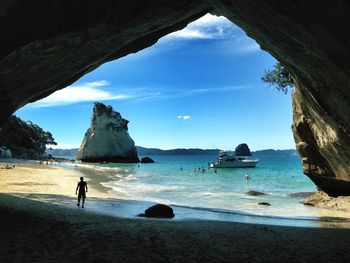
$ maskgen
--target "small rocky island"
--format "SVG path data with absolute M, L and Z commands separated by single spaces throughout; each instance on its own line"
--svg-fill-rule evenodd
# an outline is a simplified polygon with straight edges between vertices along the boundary
M 86 132 L 77 155 L 77 159 L 86 162 L 110 162 L 133 163 L 139 162 L 139 160 L 134 142 L 128 132 L 128 120 L 124 119 L 119 112 L 114 111 L 112 107 L 96 102 L 94 105 L 90 128 Z
M 245 143 L 241 143 L 243 144 L 239 144 L 235 149 L 235 155 L 240 156 L 252 156 L 251 152 L 247 144 Z

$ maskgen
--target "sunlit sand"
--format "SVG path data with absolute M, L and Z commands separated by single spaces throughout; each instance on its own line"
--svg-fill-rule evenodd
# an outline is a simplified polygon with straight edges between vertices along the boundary
M 11 167 L 16 166 L 12 169 L 0 169 L 0 193 L 12 193 L 43 194 L 62 195 L 71 197 L 75 197 L 75 188 L 79 179 L 82 174 L 76 171 L 66 169 L 52 165 L 41 164 L 33 162 L 26 162 L 15 163 L 1 163 L 0 167 L 6 167 L 6 165 Z M 89 186 L 88 196 L 93 197 L 107 197 L 106 193 L 95 190 L 93 186 Z

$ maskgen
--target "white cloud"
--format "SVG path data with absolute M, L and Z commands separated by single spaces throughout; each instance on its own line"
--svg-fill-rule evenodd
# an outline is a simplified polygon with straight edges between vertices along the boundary
M 186 96 L 198 95 L 208 93 L 212 93 L 225 92 L 238 90 L 245 89 L 251 87 L 250 85 L 239 85 L 237 86 L 227 86 L 211 88 L 198 88 L 192 89 L 190 88 L 184 91 L 183 95 Z
M 222 16 L 218 16 L 212 15 L 208 13 L 190 24 L 197 25 L 214 25 L 218 24 L 231 23 L 228 19 Z
M 88 101 L 105 100 L 120 100 L 131 99 L 137 97 L 137 95 L 131 94 L 116 94 L 106 90 L 103 90 L 102 88 L 110 85 L 109 81 L 103 80 L 100 81 L 90 82 L 79 85 L 73 86 L 69 86 L 66 88 L 55 92 L 49 96 L 30 105 L 33 107 L 49 107 L 63 105 L 72 104 L 80 102 Z
M 84 84 L 85 86 L 96 87 L 108 86 L 112 84 L 109 81 L 105 80 L 101 80 L 99 81 L 89 82 Z
M 192 119 L 191 118 L 191 116 L 187 115 L 182 116 L 180 115 L 176 117 L 179 119 L 188 120 Z
M 128 100 L 131 100 L 135 102 L 139 102 L 160 100 L 179 99 L 184 97 L 199 96 L 209 93 L 233 92 L 242 89 L 252 87 L 248 85 L 236 86 L 226 86 L 211 88 L 193 88 L 189 87 L 185 89 L 184 88 L 154 87 L 124 87 L 123 89 L 119 88 L 117 93 L 116 88 L 111 86 L 111 83 L 105 80 L 90 82 L 77 85 L 68 86 L 67 88 L 57 91 L 45 98 L 34 103 L 28 105 L 28 107 L 35 108 L 50 107 L 66 105 L 88 101 Z M 184 115 L 186 116 L 178 116 L 179 119 L 187 120 L 191 119 L 191 116 Z
M 226 86 L 206 88 L 194 88 L 190 87 L 186 88 L 179 88 L 159 87 L 155 88 L 153 87 L 149 87 L 140 89 L 136 89 L 130 88 L 129 89 L 132 94 L 139 94 L 133 101 L 137 102 L 167 100 L 178 99 L 195 96 L 201 96 L 210 93 L 214 93 L 219 94 L 217 93 L 233 92 L 244 89 L 252 88 L 255 86 L 249 85 L 239 85 L 235 86 Z
M 200 30 L 191 30 L 187 28 L 184 29 L 170 34 L 165 38 L 185 38 L 194 39 L 196 38 L 203 39 L 210 37 L 204 33 L 199 31 Z
M 226 55 L 231 53 L 234 54 L 239 54 L 243 55 L 256 52 L 261 49 L 255 40 L 247 36 L 244 31 L 223 16 L 218 16 L 207 14 L 206 15 L 187 25 L 184 29 L 171 33 L 160 39 L 159 43 L 162 43 L 167 49 L 172 48 L 180 49 L 183 41 L 187 41 L 199 39 L 214 40 L 226 40 L 225 42 L 221 42 L 221 48 L 219 53 Z M 160 44 L 158 48 L 163 47 Z
M 234 32 L 238 28 L 226 18 L 222 16 L 218 16 L 207 14 L 206 15 L 191 23 L 187 25 L 187 27 L 181 30 L 172 33 L 164 37 L 162 40 L 181 39 L 221 39 L 230 37 Z
M 233 43 L 236 48 L 236 51 L 240 53 L 249 53 L 258 51 L 260 48 L 259 44 L 254 40 L 253 39 L 246 36 L 241 36 L 234 39 L 234 43 Z
M 201 94 L 206 93 L 211 91 L 210 89 L 204 88 L 196 88 L 194 89 L 190 89 L 186 91 L 186 94 L 190 95 L 195 94 Z

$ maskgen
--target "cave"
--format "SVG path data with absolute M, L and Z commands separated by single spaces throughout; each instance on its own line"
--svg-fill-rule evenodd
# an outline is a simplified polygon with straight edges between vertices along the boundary
M 152 45 L 162 36 L 180 29 L 207 13 L 224 16 L 239 26 L 265 50 L 287 67 L 294 77 L 296 88 L 293 97 L 293 131 L 297 149 L 301 155 L 304 173 L 322 190 L 333 196 L 350 195 L 350 96 L 347 90 L 350 83 L 349 51 L 350 15 L 350 3 L 346 1 L 284 1 L 283 5 L 275 1 L 228 1 L 224 0 L 190 1 L 118 1 L 78 0 L 73 3 L 67 0 L 55 1 L 42 0 L 36 1 L 13 0 L 1 2 L 0 17 L 0 32 L 3 40 L 0 44 L 0 126 L 20 107 L 45 97 L 56 91 L 69 85 L 106 62 L 114 60 Z

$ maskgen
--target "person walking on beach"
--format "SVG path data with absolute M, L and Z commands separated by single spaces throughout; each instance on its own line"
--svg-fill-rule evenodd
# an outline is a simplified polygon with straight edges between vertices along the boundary
M 86 194 L 88 191 L 87 183 L 85 182 L 83 177 L 80 177 L 80 182 L 78 182 L 76 190 L 76 194 L 77 194 L 79 189 L 78 200 L 77 206 L 80 206 L 80 201 L 82 197 L 82 208 L 84 208 L 85 198 L 86 198 Z

